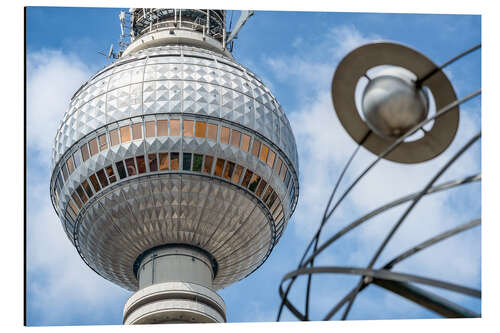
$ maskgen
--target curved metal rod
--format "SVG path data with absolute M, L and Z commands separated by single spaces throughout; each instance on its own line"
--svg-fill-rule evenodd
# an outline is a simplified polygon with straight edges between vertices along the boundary
M 313 262 L 314 258 L 324 251 L 327 247 L 345 234 L 359 226 L 373 217 L 379 214 L 413 199 L 421 192 L 416 192 L 388 203 L 372 211 L 353 222 L 342 229 L 326 241 L 302 263 L 301 268 Z M 426 195 L 449 189 L 458 186 L 481 180 L 481 173 L 457 180 L 450 181 L 433 187 L 427 191 Z M 294 313 L 300 313 L 300 320 L 307 320 L 308 317 L 303 315 L 290 303 L 286 299 L 288 309 Z M 280 289 L 280 295 L 282 298 L 283 294 Z
M 443 69 L 457 60 L 474 51 L 480 48 L 481 48 L 481 43 L 480 43 L 475 46 L 467 50 L 452 58 L 439 67 L 436 68 L 416 82 L 417 85 L 420 85 L 435 74 Z
M 398 263 L 423 250 L 454 235 L 470 229 L 480 224 L 481 219 L 475 219 L 473 220 L 446 231 L 421 243 L 397 256 L 385 264 L 381 269 L 389 270 Z M 356 291 L 356 286 L 340 301 L 335 305 L 329 313 L 325 316 L 323 320 L 328 320 L 353 296 Z M 288 309 L 301 320 L 305 320 L 305 316 L 296 309 L 294 305 L 285 298 L 284 301 Z M 360 292 L 369 285 L 363 281 L 363 285 L 358 292 Z M 279 289 L 281 298 L 283 295 L 282 284 Z M 296 280 L 296 277 L 291 278 Z
M 409 214 L 418 203 L 425 194 L 432 186 L 453 163 L 474 143 L 481 137 L 481 130 L 479 133 L 474 136 L 456 153 L 449 160 L 435 175 L 426 185 L 424 188 L 419 194 L 413 201 L 387 235 L 386 237 L 375 253 L 368 266 L 368 268 L 372 268 L 378 258 L 390 240 Z M 346 319 L 352 305 L 356 297 L 357 291 L 350 300 L 348 305 L 343 315 L 342 320 Z M 358 289 L 362 285 L 358 284 Z
M 395 200 L 380 207 L 359 218 L 339 231 L 323 243 L 309 258 L 304 261 L 303 266 L 307 265 L 311 260 L 325 250 L 328 246 L 347 233 L 356 228 L 373 217 L 413 199 L 419 195 L 420 191 Z M 431 188 L 425 195 L 431 194 L 452 188 L 458 186 L 481 180 L 481 173 L 456 180 L 446 182 Z
M 370 129 L 365 135 L 351 155 L 348 161 L 341 172 L 339 176 L 332 192 L 329 199 L 323 215 L 322 221 L 318 230 L 313 238 L 308 245 L 299 263 L 298 268 L 302 267 L 302 262 L 310 249 L 314 242 L 314 251 L 316 250 L 319 237 L 325 222 L 326 222 L 325 217 L 330 206 L 337 189 L 344 175 L 355 156 L 364 142 L 372 133 Z M 308 320 L 308 311 L 309 307 L 308 305 L 311 276 L 308 277 L 306 300 L 306 312 L 305 316 L 293 307 L 293 311 L 290 307 L 289 309 L 296 314 L 301 314 L 296 316 L 301 318 L 301 320 Z M 277 321 L 279 321 L 286 298 L 295 279 L 294 278 L 287 288 L 285 292 L 283 298 L 283 293 L 280 289 L 280 295 L 282 299 L 278 313 L 277 317 Z M 310 265 L 313 266 L 314 262 Z M 288 301 L 285 302 L 289 303 Z
M 316 274 L 333 273 L 359 275 L 366 276 L 383 280 L 405 282 L 409 281 L 449 290 L 477 298 L 481 298 L 481 290 L 471 288 L 448 282 L 411 274 L 393 272 L 388 270 L 341 266 L 322 266 L 318 267 L 307 267 L 288 273 L 283 277 L 282 282 L 296 276 L 304 275 L 312 273 Z
M 459 233 L 470 229 L 481 224 L 481 218 L 477 218 L 467 223 L 460 225 L 459 226 L 442 233 L 421 243 L 414 247 L 404 252 L 384 265 L 382 269 L 391 269 L 393 266 L 407 258 L 431 246 L 441 241 Z
M 471 228 L 480 224 L 481 219 L 476 219 L 466 223 L 458 226 L 458 227 L 451 229 L 425 241 L 419 244 L 411 249 L 404 252 L 388 262 L 381 268 L 389 270 L 394 267 L 393 266 L 402 261 L 426 248 L 431 246 L 452 236 L 464 231 L 471 229 Z M 356 290 L 356 286 L 338 303 L 332 309 L 324 318 L 323 320 L 329 320 L 354 294 Z M 364 283 L 359 292 L 369 285 Z
M 335 210 L 347 195 L 364 176 L 384 157 L 400 145 L 406 138 L 410 136 L 426 124 L 431 121 L 450 111 L 455 107 L 481 94 L 481 89 L 480 89 L 464 97 L 449 104 L 438 111 L 434 115 L 418 124 L 390 145 L 385 151 L 378 155 L 376 159 L 359 175 L 343 194 L 332 209 L 327 215 L 324 223 L 326 223 Z M 315 238 L 319 233 L 319 229 L 314 238 L 310 242 L 299 264 L 300 268 L 304 259 Z M 284 304 L 283 300 L 278 311 L 277 321 L 279 321 Z M 294 279 L 288 286 L 284 297 L 286 297 L 294 282 Z

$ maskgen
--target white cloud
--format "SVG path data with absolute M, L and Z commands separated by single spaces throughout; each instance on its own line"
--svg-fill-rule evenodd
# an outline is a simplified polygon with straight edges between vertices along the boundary
M 29 53 L 27 58 L 27 144 L 29 148 L 40 152 L 40 156 L 46 164 L 49 159 L 56 132 L 65 111 L 73 94 L 91 75 L 91 69 L 86 65 L 74 54 L 67 54 L 57 50 L 44 50 L 37 52 Z
M 45 50 L 27 55 L 27 139 L 28 156 L 27 185 L 27 273 L 28 283 L 27 290 L 28 318 L 38 318 L 27 323 L 45 325 L 70 323 L 72 319 L 67 317 L 77 312 L 83 318 L 95 318 L 91 322 L 106 321 L 106 311 L 109 315 L 109 307 L 125 302 L 128 292 L 106 281 L 86 266 L 68 239 L 50 202 L 49 192 L 50 156 L 56 131 L 73 93 L 90 77 L 91 69 L 80 60 L 76 55 L 68 54 L 55 50 Z M 69 307 L 74 311 L 66 311 Z

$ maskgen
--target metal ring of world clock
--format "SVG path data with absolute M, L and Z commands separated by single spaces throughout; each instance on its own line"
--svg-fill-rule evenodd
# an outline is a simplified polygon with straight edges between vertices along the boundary
M 382 65 L 398 66 L 407 69 L 417 77 L 417 81 L 438 68 L 432 61 L 419 52 L 406 46 L 390 42 L 375 42 L 355 49 L 342 59 L 336 70 L 332 81 L 331 94 L 335 111 L 343 127 L 358 144 L 370 130 L 359 114 L 355 102 L 355 92 L 358 81 L 369 69 Z M 457 132 L 459 120 L 459 108 L 457 105 L 453 110 L 436 119 L 430 131 L 426 131 L 424 136 L 418 140 L 402 143 L 393 151 L 385 157 L 385 159 L 402 163 L 417 163 L 427 161 L 441 154 L 452 142 Z M 429 88 L 435 100 L 436 110 L 439 110 L 457 99 L 454 89 L 444 72 L 439 70 L 424 81 L 424 85 Z M 368 150 L 378 156 L 395 141 L 375 135 L 371 135 L 362 145 Z

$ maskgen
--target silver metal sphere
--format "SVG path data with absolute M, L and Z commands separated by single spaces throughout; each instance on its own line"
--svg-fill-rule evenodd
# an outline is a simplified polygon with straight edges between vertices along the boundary
M 400 70 L 391 69 L 379 73 L 377 77 L 373 78 L 368 84 L 363 93 L 362 102 L 362 111 L 367 124 L 373 132 L 380 136 L 390 139 L 398 138 L 427 117 L 429 104 L 427 96 L 411 79 Z
M 219 265 L 213 284 L 214 290 L 220 289 L 245 277 L 260 266 L 278 241 L 296 205 L 298 193 L 298 161 L 295 140 L 285 113 L 267 87 L 252 73 L 233 59 L 223 54 L 200 48 L 180 45 L 145 48 L 125 56 L 99 72 L 79 89 L 73 98 L 57 132 L 53 154 L 53 173 L 51 183 L 52 202 L 69 238 L 87 264 L 105 278 L 129 290 L 136 290 L 139 283 L 135 267 L 141 254 L 150 249 L 167 244 L 186 244 L 207 251 Z

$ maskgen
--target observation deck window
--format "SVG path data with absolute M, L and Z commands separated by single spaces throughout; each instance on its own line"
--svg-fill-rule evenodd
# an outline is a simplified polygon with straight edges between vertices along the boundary
M 148 157 L 149 167 L 151 172 L 154 172 L 158 170 L 158 163 L 156 154 L 149 154 Z
M 206 154 L 203 168 L 203 172 L 209 174 L 211 174 L 212 170 L 213 160 L 213 156 L 207 155 Z
M 170 120 L 170 135 L 173 136 L 180 136 L 180 120 Z
M 137 166 L 139 174 L 145 173 L 146 171 L 146 166 L 144 156 L 145 155 L 141 155 L 136 157 Z
M 224 173 L 224 178 L 228 180 L 230 180 L 232 176 L 234 171 L 235 163 L 228 161 L 227 160 L 226 167 Z
M 120 143 L 119 142 L 118 130 L 116 129 L 109 131 L 110 138 L 110 142 L 111 146 L 114 146 Z
M 199 154 L 194 154 L 193 165 L 193 171 L 195 171 L 200 172 L 202 167 L 203 159 L 203 155 Z
M 125 160 L 125 164 L 127 169 L 128 175 L 129 176 L 133 176 L 137 174 L 135 165 L 134 158 L 129 158 Z
M 242 149 L 248 152 L 250 148 L 250 141 L 251 137 L 245 134 L 242 134 L 241 146 L 241 150 Z
M 102 169 L 97 172 L 97 174 L 98 178 L 101 184 L 102 188 L 105 188 L 108 184 L 108 182 L 105 174 L 103 169 Z
M 214 173 L 215 176 L 222 177 L 222 174 L 225 160 L 223 159 L 218 158 L 216 162 Z
M 232 182 L 239 184 L 241 176 L 243 172 L 244 168 L 240 165 L 236 165 L 236 168 L 233 174 L 232 178 Z
M 232 132 L 231 140 L 231 144 L 236 147 L 239 147 L 240 145 L 241 132 L 238 131 L 233 129 Z
M 87 144 L 86 143 L 80 148 L 82 156 L 84 162 L 90 157 Z
M 184 120 L 183 123 L 183 136 L 186 137 L 191 137 L 193 136 L 193 132 L 194 122 L 193 120 Z
M 120 131 L 121 143 L 123 143 L 127 142 L 131 140 L 130 131 L 130 126 L 127 125 L 125 126 L 120 127 Z
M 169 170 L 169 164 L 168 153 L 159 153 L 160 169 L 161 170 Z
M 172 152 L 171 155 L 171 169 L 174 170 L 179 170 L 179 153 L 177 152 Z
M 123 162 L 124 161 L 120 161 L 116 162 L 116 165 L 118 173 L 120 179 L 123 179 L 127 177 L 127 176 Z
M 135 140 L 142 139 L 142 123 L 136 123 L 132 125 L 132 139 Z
M 158 136 L 168 136 L 168 120 L 158 120 Z
M 146 137 L 152 137 L 156 136 L 155 131 L 155 122 L 153 121 L 147 121 L 145 124 Z
M 206 129 L 207 125 L 205 122 L 197 121 L 196 123 L 195 136 L 199 138 L 205 138 L 206 136 Z
M 192 154 L 190 153 L 183 153 L 183 170 L 185 171 L 189 171 L 191 170 L 191 166 Z
M 108 148 L 106 136 L 106 134 L 104 134 L 99 136 L 99 143 L 100 151 L 102 151 Z
M 99 190 L 101 189 L 95 174 L 92 174 L 89 178 L 94 188 L 95 192 L 101 191 Z
M 208 138 L 212 140 L 217 141 L 217 137 L 218 125 L 209 123 L 208 126 Z
M 229 143 L 230 129 L 228 127 L 222 126 L 221 131 L 221 142 L 227 144 Z
M 97 141 L 96 137 L 89 142 L 89 145 L 91 156 L 93 156 L 98 153 L 98 148 Z
M 114 183 L 116 181 L 116 177 L 113 170 L 112 165 L 110 165 L 106 167 L 107 175 L 108 175 L 108 179 L 110 184 Z
M 258 158 L 259 156 L 259 152 L 261 144 L 260 140 L 254 139 L 252 150 L 252 154 L 256 157 Z

